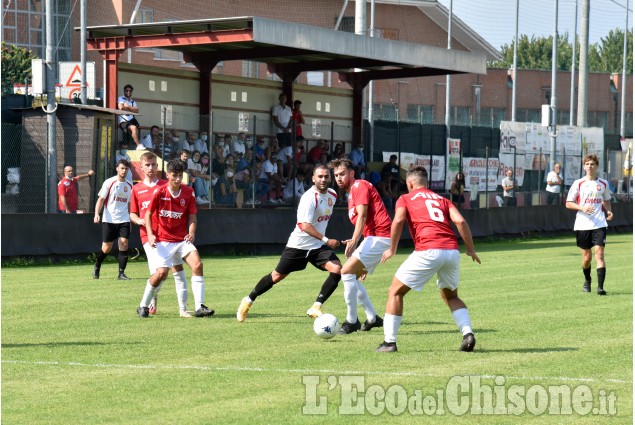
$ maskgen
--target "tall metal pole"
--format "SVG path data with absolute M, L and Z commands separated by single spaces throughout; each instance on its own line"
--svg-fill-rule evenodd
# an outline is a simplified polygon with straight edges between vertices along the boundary
M 587 127 L 588 90 L 588 59 L 589 37 L 589 26 L 590 4 L 590 0 L 582 0 L 581 26 L 580 41 L 579 75 L 578 84 L 578 98 L 577 125 L 580 127 Z
M 519 0 L 516 0 L 515 35 L 513 58 L 513 65 L 512 88 L 512 105 L 511 120 L 512 122 L 516 120 L 516 107 L 517 77 L 518 73 L 517 72 L 518 45 L 518 41 L 519 13 Z
M 374 98 L 374 81 L 370 80 L 368 86 L 368 109 L 369 133 L 370 144 L 369 151 L 370 159 L 374 158 L 374 125 L 373 121 L 374 105 L 373 106 Z M 371 0 L 370 30 L 370 37 L 374 37 L 375 6 L 375 0 Z
M 571 87 L 570 90 L 570 104 L 569 116 L 570 118 L 569 123 L 570 127 L 575 125 L 574 112 L 575 90 L 575 78 L 576 60 L 577 38 L 577 24 L 578 4 L 578 0 L 575 0 L 574 26 L 574 30 L 572 48 L 572 60 L 570 82 Z
M 55 213 L 57 208 L 57 177 L 56 128 L 56 116 L 55 81 L 56 77 L 55 68 L 56 63 L 54 53 L 54 46 L 55 42 L 54 37 L 53 0 L 45 0 L 46 46 L 46 61 L 47 123 L 47 137 L 48 149 L 47 162 L 48 176 L 46 213 Z
M 451 78 L 449 74 L 446 77 L 446 92 L 445 117 L 446 135 L 446 139 L 450 137 L 450 119 L 451 109 L 450 105 L 451 95 Z M 448 23 L 448 37 L 447 48 L 451 50 L 452 30 L 452 22 L 453 4 L 453 0 L 450 0 L 449 14 Z
M 626 78 L 627 56 L 628 28 L 629 0 L 626 0 L 625 19 L 624 35 L 623 44 L 623 67 L 622 71 L 621 98 L 621 113 L 620 136 L 623 141 L 625 138 L 625 122 L 626 88 Z
M 552 54 L 552 72 L 551 95 L 551 102 L 550 106 L 551 112 L 551 118 L 550 122 L 551 126 L 550 133 L 550 169 L 553 170 L 555 165 L 556 143 L 557 113 L 556 106 L 557 94 L 556 96 L 557 86 L 557 60 L 558 56 L 557 52 L 558 42 L 558 4 L 559 0 L 554 0 L 555 8 L 553 41 Z
M 80 30 L 81 46 L 81 56 L 80 60 L 81 66 L 81 90 L 80 95 L 82 104 L 87 104 L 87 85 L 86 83 L 87 79 L 86 56 L 87 51 L 86 34 L 87 17 L 86 12 L 86 0 L 81 0 L 80 7 L 80 13 L 81 17 L 80 22 L 81 32 Z

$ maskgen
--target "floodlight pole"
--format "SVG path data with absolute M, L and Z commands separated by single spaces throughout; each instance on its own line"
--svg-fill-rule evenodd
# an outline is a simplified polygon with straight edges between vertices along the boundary
M 574 31 L 572 47 L 572 60 L 570 82 L 571 86 L 570 91 L 570 109 L 569 116 L 570 114 L 569 126 L 575 126 L 574 112 L 575 90 L 575 81 L 576 59 L 577 37 L 577 24 L 578 4 L 578 0 L 575 0 L 574 27 Z
M 557 130 L 557 114 L 556 105 L 557 97 L 556 93 L 557 85 L 557 62 L 558 54 L 557 56 L 558 38 L 558 4 L 559 0 L 554 1 L 555 6 L 554 27 L 552 55 L 552 72 L 551 95 L 551 103 L 550 108 L 551 112 L 550 127 L 550 169 L 553 170 L 555 165 L 556 144 Z
M 46 44 L 46 79 L 47 105 L 45 111 L 47 115 L 47 133 L 48 153 L 47 158 L 48 178 L 46 194 L 47 194 L 46 213 L 55 213 L 57 209 L 57 177 L 56 126 L 56 110 L 55 75 L 56 62 L 54 54 L 54 37 L 55 25 L 53 0 L 45 0 Z
M 519 0 L 516 0 L 515 35 L 514 47 L 513 58 L 513 65 L 512 88 L 512 103 L 511 120 L 512 122 L 516 121 L 516 107 L 517 77 L 518 73 L 517 72 L 518 45 L 518 36 L 519 14 Z

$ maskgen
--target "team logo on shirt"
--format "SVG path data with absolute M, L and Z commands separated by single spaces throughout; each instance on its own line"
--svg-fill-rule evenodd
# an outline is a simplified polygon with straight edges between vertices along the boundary
M 160 210 L 160 217 L 170 218 L 175 219 L 179 219 L 182 217 L 183 213 L 179 212 L 175 212 L 167 210 Z
M 143 201 L 141 205 L 141 209 L 143 210 L 147 209 L 150 203 L 150 201 Z
M 601 191 L 602 189 L 601 185 L 599 184 L 597 184 L 596 189 L 597 191 Z
M 328 206 L 331 207 L 333 206 L 333 203 L 331 198 L 328 198 Z
M 128 191 L 128 187 L 126 186 L 123 187 L 124 192 L 127 192 Z
M 181 207 L 185 206 L 185 199 L 180 199 L 180 203 Z

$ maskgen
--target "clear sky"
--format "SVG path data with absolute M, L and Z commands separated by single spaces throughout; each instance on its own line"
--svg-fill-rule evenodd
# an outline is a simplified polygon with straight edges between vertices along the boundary
M 453 0 L 453 13 L 465 23 L 471 27 L 491 44 L 495 48 L 500 49 L 503 44 L 512 44 L 515 33 L 516 0 Z M 553 34 L 554 26 L 555 0 L 519 0 L 519 35 L 549 36 Z M 598 42 L 612 29 L 618 28 L 623 29 L 626 23 L 626 16 L 625 12 L 626 0 L 590 0 L 590 20 L 589 31 L 590 43 Z M 558 0 L 558 34 L 568 33 L 569 37 L 573 37 L 574 32 L 575 10 L 576 0 Z M 581 25 L 581 14 L 582 0 L 577 0 L 578 6 L 577 32 L 579 37 Z M 633 0 L 628 0 L 629 8 L 629 28 L 633 29 Z M 451 0 L 437 0 L 448 9 Z

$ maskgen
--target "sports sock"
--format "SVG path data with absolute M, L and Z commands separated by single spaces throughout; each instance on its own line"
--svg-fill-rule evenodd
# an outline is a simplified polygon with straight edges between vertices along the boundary
M 347 312 L 346 321 L 352 324 L 356 323 L 358 319 L 357 310 L 357 295 L 358 291 L 357 286 L 357 282 L 355 274 L 342 274 L 342 280 L 344 288 L 344 296 L 347 307 Z
M 603 267 L 597 269 L 598 287 L 599 289 L 603 289 L 604 281 L 605 281 L 606 269 L 607 268 Z
M 384 341 L 390 343 L 396 343 L 396 339 L 398 331 L 402 320 L 402 316 L 398 316 L 386 313 L 384 317 Z
M 589 266 L 589 267 L 585 269 L 584 267 L 582 270 L 586 281 L 591 282 L 591 266 Z
M 195 304 L 195 310 L 198 310 L 204 302 L 204 276 L 191 276 L 191 283 Z
M 186 309 L 188 297 L 188 292 L 186 276 L 185 271 L 181 269 L 181 271 L 173 273 L 178 303 L 181 311 L 185 311 Z
M 366 289 L 364 285 L 358 280 L 356 281 L 357 285 L 358 293 L 357 297 L 358 303 L 362 305 L 364 309 L 369 323 L 374 323 L 376 319 L 377 314 L 373 306 Z
M 102 263 L 107 256 L 108 255 L 101 250 L 100 250 L 95 253 L 96 257 L 96 264 L 97 266 L 101 266 Z
M 119 270 L 119 274 L 123 274 L 125 270 L 128 260 L 128 256 L 127 251 L 119 251 L 118 256 Z
M 323 284 L 319 294 L 316 300 L 316 303 L 320 303 L 320 305 L 327 301 L 332 294 L 338 286 L 338 284 L 341 279 L 341 275 L 336 273 L 329 273 L 329 275 Z
M 148 307 L 153 297 L 155 296 L 156 292 L 156 288 L 151 285 L 149 280 L 148 280 L 145 288 L 143 296 L 140 303 L 140 307 Z
M 452 317 L 453 315 L 454 320 L 462 334 L 465 335 L 473 332 L 469 315 L 467 308 L 461 308 L 452 312 Z
M 263 276 L 252 291 L 249 296 L 249 297 L 253 304 L 257 297 L 263 294 L 272 288 L 274 284 L 271 274 L 266 274 L 268 275 Z

